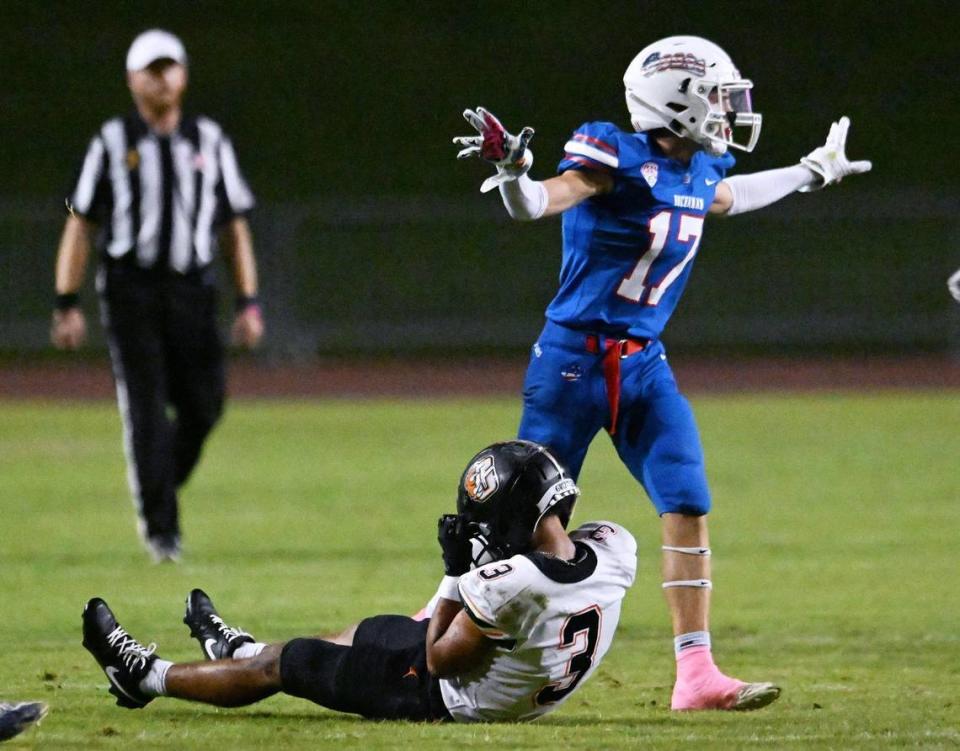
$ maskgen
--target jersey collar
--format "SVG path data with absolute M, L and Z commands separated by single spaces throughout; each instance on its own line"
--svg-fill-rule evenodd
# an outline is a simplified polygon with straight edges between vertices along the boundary
M 595 551 L 588 545 L 580 541 L 575 541 L 576 554 L 571 561 L 566 561 L 534 551 L 526 554 L 527 558 L 546 576 L 555 582 L 565 584 L 581 582 L 588 578 L 595 572 L 597 565 L 597 557 Z

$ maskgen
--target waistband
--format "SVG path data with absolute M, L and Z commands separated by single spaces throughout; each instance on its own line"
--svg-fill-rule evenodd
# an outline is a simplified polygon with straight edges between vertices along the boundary
M 568 328 L 548 320 L 545 325 L 540 337 L 541 341 L 586 351 L 595 354 L 606 354 L 616 350 L 620 359 L 624 359 L 648 348 L 655 340 L 599 332 L 583 331 Z
M 108 258 L 101 259 L 100 270 L 108 279 L 120 280 L 153 285 L 166 283 L 202 286 L 211 286 L 216 284 L 216 272 L 211 263 L 201 268 L 193 268 L 185 272 L 180 272 L 168 267 L 141 267 L 135 261 L 130 259 L 129 255 L 118 259 Z

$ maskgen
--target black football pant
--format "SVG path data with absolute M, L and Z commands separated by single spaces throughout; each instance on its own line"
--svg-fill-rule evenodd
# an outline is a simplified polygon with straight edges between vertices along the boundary
M 223 348 L 217 327 L 217 296 L 213 281 L 200 274 L 159 273 L 115 265 L 100 272 L 101 308 L 109 346 L 123 427 L 129 486 L 148 536 L 180 534 L 176 490 L 185 482 L 199 459 L 203 443 L 223 412 L 225 385 Z
M 286 643 L 281 654 L 280 671 L 282 688 L 285 693 L 312 701 L 335 711 L 358 714 L 370 719 L 429 721 L 452 719 L 442 700 L 439 680 L 428 673 L 426 662 L 426 635 L 430 621 L 416 621 L 406 616 L 382 615 L 365 619 L 358 624 L 351 646 L 338 645 L 317 638 L 295 639 Z

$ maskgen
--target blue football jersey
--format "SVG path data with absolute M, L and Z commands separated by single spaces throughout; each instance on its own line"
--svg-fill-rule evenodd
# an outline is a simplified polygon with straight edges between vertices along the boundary
M 592 198 L 564 212 L 562 220 L 563 250 L 559 291 L 545 312 L 549 320 L 568 327 L 639 338 L 658 338 L 677 304 L 687 282 L 702 235 L 704 221 L 719 182 L 736 160 L 728 154 L 716 157 L 699 150 L 688 166 L 662 155 L 645 133 L 628 133 L 607 122 L 590 122 L 577 129 L 565 146 L 565 154 L 558 167 L 560 173 L 571 169 L 605 171 L 613 177 L 613 192 Z

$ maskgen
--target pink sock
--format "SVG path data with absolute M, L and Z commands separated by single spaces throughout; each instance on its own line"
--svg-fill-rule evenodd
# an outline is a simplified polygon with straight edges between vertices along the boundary
M 715 666 L 710 648 L 705 645 L 682 650 L 677 656 L 677 678 L 672 697 L 672 709 L 678 710 L 697 709 L 722 709 L 730 707 L 735 702 L 737 692 L 745 683 L 725 675 Z
M 710 647 L 706 646 L 690 647 L 682 651 L 676 656 L 677 674 L 677 680 L 686 682 L 699 680 L 714 672 L 719 672 L 714 662 Z

